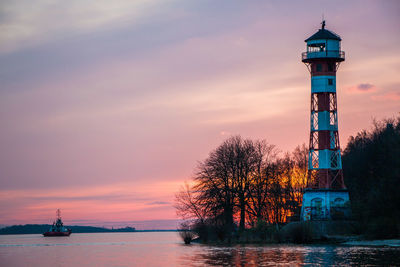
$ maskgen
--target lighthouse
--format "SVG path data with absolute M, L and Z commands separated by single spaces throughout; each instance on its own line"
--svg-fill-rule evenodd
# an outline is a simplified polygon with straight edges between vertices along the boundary
M 309 144 L 307 185 L 303 195 L 303 199 L 301 213 L 301 219 L 305 221 L 314 220 L 336 220 L 348 218 L 350 213 L 349 202 L 349 195 L 344 183 L 343 177 L 340 146 L 339 141 L 336 84 L 336 73 L 341 62 L 345 61 L 345 53 L 341 49 L 341 40 L 340 36 L 333 32 L 325 29 L 325 21 L 322 21 L 322 27 L 317 32 L 305 40 L 306 44 L 306 52 L 302 52 L 302 61 L 307 67 L 311 75 L 310 137 Z

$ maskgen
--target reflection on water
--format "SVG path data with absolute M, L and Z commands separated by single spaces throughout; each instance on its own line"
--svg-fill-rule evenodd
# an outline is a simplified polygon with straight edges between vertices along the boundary
M 0 236 L 0 266 L 77 266 L 81 267 L 88 266 L 274 266 L 278 265 L 295 266 L 307 265 L 334 266 L 367 265 L 371 266 L 382 265 L 400 266 L 400 248 L 382 248 L 327 246 L 273 245 L 260 246 L 256 245 L 210 246 L 197 244 L 183 245 L 176 233 L 107 233 L 85 234 L 74 234 L 69 237 L 61 237 L 45 238 L 39 235 L 26 235 Z
M 191 255 L 184 255 L 181 260 L 189 265 L 198 266 L 208 265 L 213 266 L 270 266 L 283 265 L 294 266 L 307 265 L 334 266 L 367 265 L 371 266 L 384 265 L 400 266 L 400 249 L 394 248 L 379 248 L 357 247 L 333 246 L 313 246 L 281 245 L 254 246 L 247 245 L 245 246 L 223 247 L 216 247 L 204 246 Z
M 299 249 L 295 247 L 289 249 L 284 247 L 280 248 L 272 247 L 238 246 L 236 247 L 203 247 L 203 249 L 197 253 L 192 255 L 187 259 L 182 259 L 189 264 L 200 266 L 204 264 L 215 266 L 262 266 L 275 265 L 281 263 L 292 265 L 298 264 L 304 262 L 304 254 L 295 250 Z

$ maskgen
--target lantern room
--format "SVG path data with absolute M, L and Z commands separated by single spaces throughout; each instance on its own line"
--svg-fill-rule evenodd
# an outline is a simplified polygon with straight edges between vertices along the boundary
M 317 32 L 304 41 L 307 43 L 306 48 L 306 52 L 302 53 L 302 61 L 306 63 L 310 60 L 319 59 L 334 59 L 334 61 L 339 62 L 344 61 L 345 54 L 341 50 L 340 43 L 341 39 L 340 36 L 333 32 L 325 29 L 325 20 L 322 23 L 322 28 Z

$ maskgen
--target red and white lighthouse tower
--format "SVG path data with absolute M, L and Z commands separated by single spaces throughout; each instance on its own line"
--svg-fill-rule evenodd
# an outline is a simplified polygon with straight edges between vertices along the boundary
M 340 44 L 341 40 L 340 36 L 326 29 L 325 28 L 325 21 L 323 21 L 321 29 L 306 40 L 307 46 L 307 51 L 302 54 L 302 61 L 306 64 L 311 75 L 311 102 L 310 133 L 307 186 L 303 196 L 303 200 L 301 216 L 302 220 L 327 220 L 347 217 L 349 214 L 349 196 L 344 183 L 343 178 L 340 147 L 339 142 L 336 88 L 336 74 L 339 64 L 345 60 L 345 54 L 341 49 Z

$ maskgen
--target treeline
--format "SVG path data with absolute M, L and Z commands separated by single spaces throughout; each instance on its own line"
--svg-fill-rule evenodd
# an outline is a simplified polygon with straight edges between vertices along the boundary
M 399 236 L 400 230 L 400 116 L 396 119 L 391 119 L 378 122 L 374 122 L 374 128 L 370 131 L 364 130 L 358 133 L 355 137 L 351 137 L 347 146 L 343 153 L 343 166 L 345 182 L 349 191 L 352 209 L 354 218 L 360 222 L 361 227 L 360 231 L 374 238 L 386 238 Z
M 49 228 L 52 226 L 48 224 L 29 224 L 25 225 L 15 225 L 6 227 L 0 229 L 0 235 L 15 234 L 41 234 L 49 230 Z M 117 232 L 132 232 L 136 231 L 135 228 L 129 227 L 110 229 L 101 227 L 85 226 L 67 226 L 67 228 L 71 229 L 73 233 L 94 233 Z
M 193 185 L 186 183 L 176 195 L 175 205 L 179 216 L 192 222 L 192 227 L 196 228 L 199 234 L 209 232 L 210 226 L 219 239 L 231 238 L 231 233 L 237 232 L 241 234 L 247 226 L 253 228 L 262 225 L 278 225 L 286 222 L 290 217 L 299 217 L 303 190 L 306 184 L 307 166 L 307 157 L 308 151 L 305 145 L 297 147 L 292 153 L 279 157 L 277 149 L 273 146 L 261 140 L 244 139 L 239 136 L 235 136 L 228 139 L 210 153 L 206 159 L 198 164 L 194 177 Z

